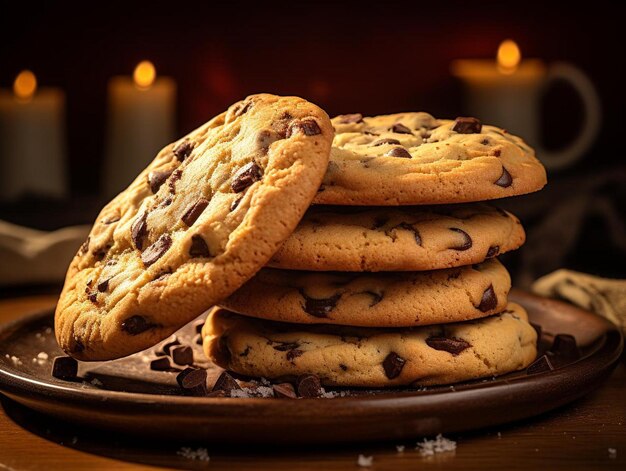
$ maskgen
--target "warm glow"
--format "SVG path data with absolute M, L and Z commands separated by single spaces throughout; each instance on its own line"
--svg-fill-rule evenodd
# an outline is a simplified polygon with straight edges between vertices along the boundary
M 137 66 L 134 71 L 133 77 L 136 85 L 141 88 L 149 88 L 153 83 L 155 79 L 156 75 L 156 71 L 154 65 L 149 61 L 141 61 Z
M 14 82 L 13 86 L 13 90 L 16 97 L 23 100 L 30 100 L 33 96 L 37 88 L 37 81 L 35 75 L 29 70 L 24 70 L 19 73 Z
M 507 39 L 500 44 L 497 54 L 497 62 L 499 71 L 506 74 L 510 74 L 514 73 L 520 63 L 521 57 L 520 49 L 513 40 Z

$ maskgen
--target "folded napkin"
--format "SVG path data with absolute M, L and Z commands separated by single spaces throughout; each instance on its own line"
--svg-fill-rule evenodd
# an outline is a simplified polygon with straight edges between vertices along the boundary
M 626 334 L 626 280 L 606 279 L 570 270 L 560 269 L 536 280 L 531 287 L 532 291 L 539 295 L 566 300 L 578 306 L 592 311 L 612 321 Z
M 89 233 L 90 226 L 73 226 L 50 232 L 36 230 L 13 224 L 0 220 L 0 286 L 10 286 L 26 284 L 49 283 L 55 283 L 62 282 L 70 262 Z

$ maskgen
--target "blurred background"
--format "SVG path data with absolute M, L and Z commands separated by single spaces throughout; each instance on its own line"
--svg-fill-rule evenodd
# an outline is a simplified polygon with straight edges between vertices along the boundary
M 86 235 L 86 227 L 72 227 L 91 223 L 104 203 L 151 160 L 160 147 L 195 128 L 246 95 L 261 92 L 299 95 L 323 107 L 331 115 L 358 112 L 368 115 L 424 110 L 440 118 L 473 115 L 526 137 L 549 169 L 549 185 L 541 193 L 498 202 L 521 217 L 529 235 L 527 245 L 506 260 L 518 285 L 526 285 L 539 275 L 564 267 L 605 276 L 626 278 L 626 165 L 622 149 L 625 96 L 622 76 L 624 5 L 600 0 L 585 8 L 562 2 L 463 2 L 450 0 L 438 3 L 274 2 L 168 2 L 107 3 L 105 8 L 65 2 L 17 3 L 3 6 L 0 27 L 0 294 L 13 294 L 21 290 L 58 289 L 69 259 Z

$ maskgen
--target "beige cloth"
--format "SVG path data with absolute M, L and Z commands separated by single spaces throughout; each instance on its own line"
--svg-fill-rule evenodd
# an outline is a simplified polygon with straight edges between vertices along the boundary
M 570 270 L 560 269 L 536 280 L 531 287 L 532 291 L 539 295 L 562 299 L 581 307 L 592 311 L 610 320 L 622 329 L 626 335 L 626 280 L 606 279 Z

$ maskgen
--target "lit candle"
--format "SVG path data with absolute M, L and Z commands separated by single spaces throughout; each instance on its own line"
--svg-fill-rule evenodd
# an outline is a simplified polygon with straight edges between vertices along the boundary
M 37 79 L 31 71 L 24 70 L 16 78 L 13 85 L 13 92 L 6 90 L 0 90 L 0 196 L 7 201 L 27 194 L 60 198 L 66 195 L 65 155 L 65 95 L 60 89 L 51 87 L 37 88 Z
M 468 114 L 477 117 L 487 124 L 494 124 L 520 136 L 537 150 L 538 155 L 549 170 L 566 167 L 582 156 L 593 142 L 599 129 L 601 112 L 599 98 L 591 82 L 583 72 L 570 64 L 560 63 L 548 67 L 539 59 L 522 59 L 520 50 L 516 43 L 510 39 L 502 42 L 498 49 L 496 61 L 490 60 L 456 60 L 451 65 L 451 70 L 454 75 L 462 80 L 466 88 L 466 105 Z M 542 149 L 539 140 L 539 132 L 541 97 L 547 85 L 554 80 L 561 80 L 569 82 L 580 96 L 585 110 L 585 118 L 580 134 L 564 149 L 553 151 Z
M 173 140 L 175 131 L 175 111 L 176 85 L 173 79 L 166 77 L 156 77 L 156 70 L 151 62 L 143 61 L 136 66 L 133 77 L 117 76 L 109 80 L 108 93 L 108 106 L 109 110 L 107 147 L 104 186 L 105 196 L 110 196 L 124 189 L 153 158 L 162 147 Z

